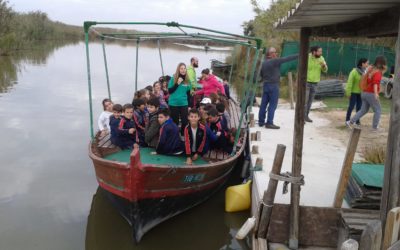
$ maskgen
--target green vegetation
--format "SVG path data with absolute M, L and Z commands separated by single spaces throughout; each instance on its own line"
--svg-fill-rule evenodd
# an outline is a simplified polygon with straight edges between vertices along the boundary
M 372 147 L 367 147 L 363 149 L 362 153 L 366 162 L 368 163 L 379 164 L 385 163 L 386 149 L 386 147 L 382 146 L 374 146 Z
M 4 0 L 0 0 L 0 55 L 6 55 L 13 51 L 32 48 L 49 41 L 58 41 L 63 43 L 70 42 L 76 42 L 83 38 L 83 32 L 81 27 L 68 25 L 58 22 L 51 21 L 48 17 L 47 14 L 40 11 L 36 11 L 27 13 L 17 13 L 8 5 L 8 1 Z
M 323 101 L 327 106 L 328 111 L 329 110 L 334 110 L 332 109 L 338 110 L 336 109 L 343 110 L 347 110 L 348 104 L 348 98 L 344 97 L 337 97 L 335 98 L 324 98 Z M 391 105 L 391 100 L 386 98 L 382 96 L 380 98 L 382 113 L 390 113 Z

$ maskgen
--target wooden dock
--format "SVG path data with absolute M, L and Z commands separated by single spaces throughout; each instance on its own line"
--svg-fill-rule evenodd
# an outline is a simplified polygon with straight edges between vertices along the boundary
M 346 145 L 334 138 L 328 138 L 319 131 L 319 127 L 325 126 L 329 126 L 329 121 L 319 117 L 315 111 L 311 116 L 314 122 L 305 124 L 303 155 L 303 172 L 305 184 L 301 189 L 302 190 L 300 204 L 305 206 L 328 207 L 332 206 L 344 157 L 346 150 Z M 267 129 L 263 127 L 259 127 L 256 120 L 255 126 L 250 128 L 250 134 L 259 132 L 260 137 L 258 141 L 250 141 L 250 152 L 254 146 L 258 149 L 258 154 L 251 154 L 251 160 L 253 168 L 256 164 L 257 158 L 262 158 L 262 171 L 255 171 L 254 175 L 252 199 L 252 214 L 256 213 L 258 205 L 267 186 L 277 144 L 282 144 L 286 145 L 286 153 L 283 161 L 282 172 L 291 172 L 294 118 L 294 112 L 288 105 L 284 104 L 279 106 L 275 115 L 275 123 L 281 127 L 279 130 Z M 275 202 L 285 204 L 290 204 L 290 188 L 288 193 L 284 195 L 282 193 L 283 183 L 279 181 Z M 259 108 L 253 107 L 252 112 L 257 120 Z M 343 207 L 348 207 L 345 203 Z

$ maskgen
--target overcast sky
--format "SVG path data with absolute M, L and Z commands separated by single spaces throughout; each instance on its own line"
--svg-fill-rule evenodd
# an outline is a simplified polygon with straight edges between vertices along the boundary
M 177 0 L 173 1 L 169 0 L 8 0 L 13 9 L 20 12 L 25 12 L 39 10 L 47 13 L 51 19 L 63 22 L 69 24 L 82 25 L 84 20 L 103 21 L 142 21 L 163 22 L 174 21 L 185 24 L 210 28 L 235 33 L 242 34 L 241 24 L 253 18 L 255 14 L 252 10 L 250 0 Z M 266 8 L 270 5 L 270 0 L 259 0 L 259 4 L 262 8 Z

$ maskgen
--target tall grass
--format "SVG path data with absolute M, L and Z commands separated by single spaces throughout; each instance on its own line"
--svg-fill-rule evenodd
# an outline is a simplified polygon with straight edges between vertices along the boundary
M 386 148 L 383 146 L 369 146 L 371 147 L 366 147 L 362 150 L 362 154 L 364 158 L 367 163 L 380 164 L 384 163 L 385 162 L 386 152 Z

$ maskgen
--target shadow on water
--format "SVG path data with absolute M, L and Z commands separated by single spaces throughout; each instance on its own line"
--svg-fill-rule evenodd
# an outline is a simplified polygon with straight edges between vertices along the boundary
M 103 192 L 99 187 L 93 198 L 92 202 L 86 230 L 86 250 L 127 249 L 143 250 L 158 249 L 172 249 L 177 250 L 181 249 L 202 250 L 207 249 L 211 250 L 216 249 L 249 249 L 250 242 L 239 242 L 234 238 L 237 232 L 249 216 L 249 211 L 233 213 L 226 213 L 224 210 L 224 193 L 226 186 L 208 200 L 190 210 L 162 223 L 147 233 L 139 244 L 134 245 L 132 235 L 132 230 L 128 223 L 123 219 L 109 201 Z M 238 181 L 231 178 L 229 185 Z
M 76 44 L 79 42 L 70 42 L 52 41 L 48 41 L 38 45 L 33 45 L 34 49 L 16 51 L 10 55 L 0 56 L 0 93 L 5 93 L 10 91 L 14 85 L 18 83 L 18 73 L 24 69 L 23 65 L 27 64 L 34 65 L 44 65 L 47 63 L 47 59 L 58 49 L 70 44 Z

